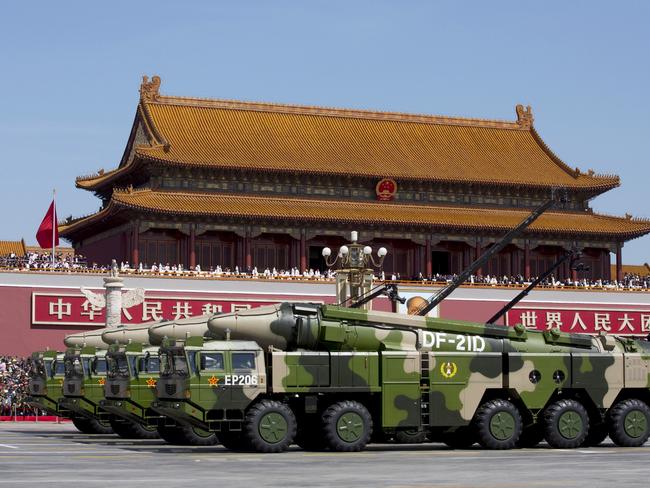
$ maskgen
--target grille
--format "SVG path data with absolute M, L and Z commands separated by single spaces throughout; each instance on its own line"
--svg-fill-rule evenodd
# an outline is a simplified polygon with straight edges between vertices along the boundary
M 170 396 L 175 394 L 177 389 L 175 384 L 166 384 L 165 387 L 165 391 L 167 395 L 171 395 Z
M 76 389 L 76 385 L 72 383 L 69 383 L 67 386 L 67 390 L 70 394 L 74 393 Z
M 36 384 L 33 384 L 32 387 L 32 392 L 34 393 L 38 393 L 40 390 L 40 385 Z
M 113 384 L 110 386 L 110 390 L 113 395 L 117 395 L 120 391 L 120 386 L 115 384 Z

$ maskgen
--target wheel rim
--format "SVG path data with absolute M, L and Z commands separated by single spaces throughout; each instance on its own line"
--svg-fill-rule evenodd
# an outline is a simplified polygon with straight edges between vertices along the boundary
M 512 414 L 505 412 L 499 412 L 492 416 L 489 424 L 490 432 L 493 437 L 499 440 L 504 440 L 509 439 L 513 435 L 515 428 L 515 419 Z
M 280 414 L 276 412 L 272 412 L 264 415 L 261 419 L 259 425 L 259 432 L 261 437 L 268 443 L 277 443 L 284 439 L 288 431 L 288 425 L 286 419 Z
M 636 438 L 642 437 L 646 433 L 648 426 L 648 422 L 646 416 L 642 411 L 638 410 L 632 410 L 625 416 L 624 425 L 624 429 L 627 434 L 631 437 Z
M 364 425 L 362 417 L 358 414 L 354 412 L 347 412 L 340 416 L 336 426 L 339 437 L 346 442 L 354 442 L 360 439 L 364 431 Z
M 560 416 L 558 423 L 559 432 L 565 439 L 574 439 L 578 437 L 583 430 L 584 424 L 581 416 L 576 411 L 567 411 Z

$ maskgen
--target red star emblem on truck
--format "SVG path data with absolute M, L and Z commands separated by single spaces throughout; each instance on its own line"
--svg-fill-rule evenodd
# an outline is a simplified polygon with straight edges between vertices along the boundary
M 105 386 L 105 378 L 99 378 L 98 380 L 98 384 L 103 386 L 104 384 Z
M 220 379 L 215 376 L 214 375 L 208 379 L 208 382 L 211 387 L 216 387 L 218 383 L 219 380 Z
M 156 381 L 154 378 L 150 378 L 146 380 L 146 383 L 149 388 L 155 388 L 156 386 Z

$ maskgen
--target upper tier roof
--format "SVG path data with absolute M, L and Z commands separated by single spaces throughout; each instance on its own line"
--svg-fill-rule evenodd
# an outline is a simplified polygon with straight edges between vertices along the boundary
M 296 172 L 449 182 L 462 182 L 539 187 L 563 186 L 568 188 L 605 191 L 618 185 L 618 177 L 582 173 L 569 167 L 552 153 L 534 130 L 531 107 L 516 106 L 517 121 L 503 121 L 263 103 L 172 97 L 158 94 L 160 79 L 155 76 L 151 82 L 144 78 L 136 122 L 144 127 L 149 144 L 135 146 L 135 153 L 141 159 L 186 166 Z M 78 179 L 76 184 L 81 188 L 96 189 L 137 166 L 138 158 L 125 158 L 119 169 Z
M 258 196 L 238 194 L 158 191 L 149 189 L 131 190 L 115 189 L 108 205 L 100 212 L 59 227 L 64 238 L 94 222 L 100 222 L 122 209 L 133 209 L 148 213 L 217 217 L 244 217 L 299 222 L 323 222 L 333 224 L 350 224 L 414 225 L 433 228 L 437 231 L 492 231 L 502 233 L 513 228 L 530 214 L 527 210 L 494 208 L 418 205 L 393 202 L 376 202 Z M 650 221 L 638 219 L 614 217 L 585 212 L 548 211 L 530 226 L 529 231 L 548 234 L 567 233 L 584 236 L 603 235 L 627 239 L 637 237 L 650 232 Z

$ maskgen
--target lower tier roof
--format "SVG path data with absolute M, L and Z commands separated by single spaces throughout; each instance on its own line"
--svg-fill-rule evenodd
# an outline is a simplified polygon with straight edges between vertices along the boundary
M 490 208 L 474 206 L 448 206 L 383 202 L 267 196 L 255 196 L 244 194 L 181 192 L 146 189 L 115 190 L 108 205 L 97 213 L 60 226 L 62 237 L 71 237 L 85 227 L 123 210 L 128 209 L 150 213 L 184 216 L 224 217 L 302 222 L 316 222 L 353 225 L 376 224 L 396 226 L 420 226 L 429 228 L 431 232 L 462 231 L 504 232 L 513 228 L 530 213 L 525 209 Z M 529 227 L 528 232 L 613 237 L 626 240 L 650 233 L 650 220 L 616 217 L 587 212 L 554 211 L 545 213 Z

